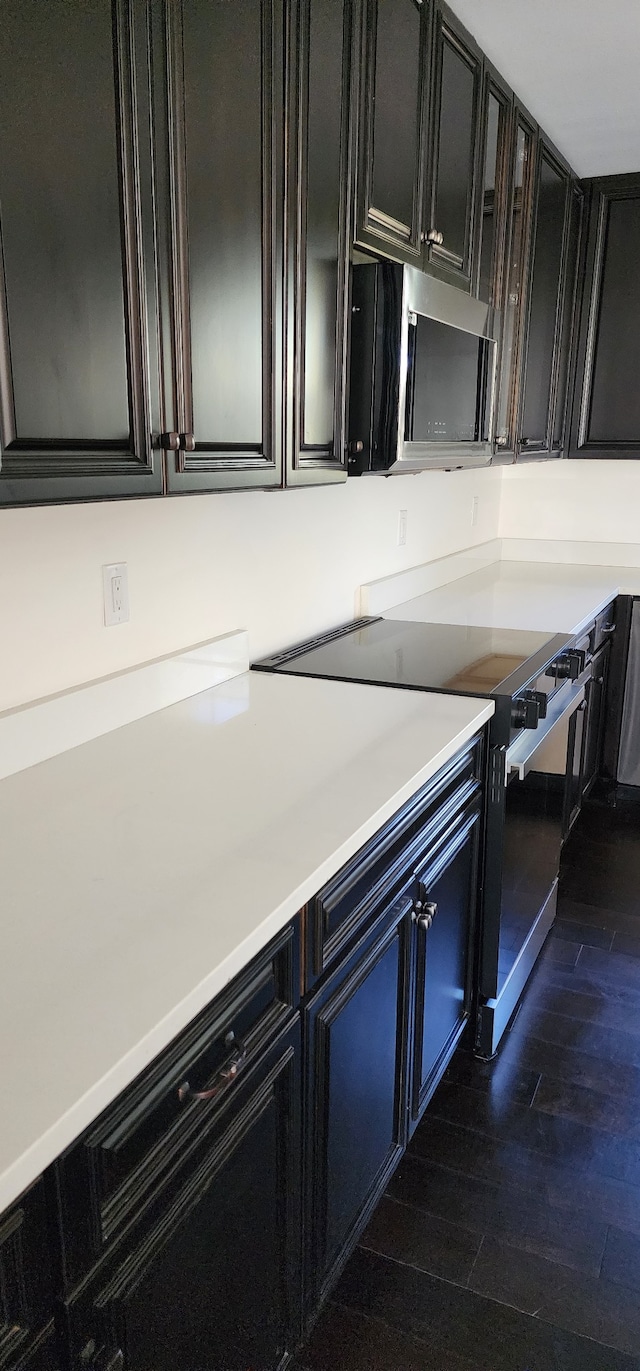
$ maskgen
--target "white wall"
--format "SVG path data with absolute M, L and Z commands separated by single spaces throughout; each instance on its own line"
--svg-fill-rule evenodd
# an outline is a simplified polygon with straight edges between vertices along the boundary
M 500 505 L 501 471 L 425 472 L 419 476 L 351 479 L 345 486 L 285 492 L 200 496 L 0 511 L 0 710 L 25 702 L 237 628 L 248 628 L 253 657 L 353 616 L 356 590 L 361 583 L 497 537 Z M 103 628 L 101 564 L 118 561 L 128 563 L 131 612 L 129 624 Z M 398 511 L 408 510 L 407 546 L 397 547 Z M 471 528 L 472 496 L 479 495 L 478 524 Z
M 500 527 L 501 537 L 548 539 L 573 539 L 586 542 L 607 543 L 640 543 L 640 461 L 589 461 L 567 460 L 553 463 L 535 463 L 503 469 Z

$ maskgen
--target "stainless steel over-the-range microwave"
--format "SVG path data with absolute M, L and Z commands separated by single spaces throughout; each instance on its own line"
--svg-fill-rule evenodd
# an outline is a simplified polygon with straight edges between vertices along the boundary
M 497 316 L 491 308 L 457 288 L 407 266 L 374 262 L 353 267 L 349 440 L 350 474 L 414 472 L 425 469 L 487 465 L 492 457 L 496 392 Z

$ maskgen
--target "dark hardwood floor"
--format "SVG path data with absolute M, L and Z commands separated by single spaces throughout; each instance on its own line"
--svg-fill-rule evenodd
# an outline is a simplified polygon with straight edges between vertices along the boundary
M 612 809 L 592 804 L 582 815 L 563 856 L 558 919 L 496 1061 L 486 1065 L 459 1049 L 405 1156 L 297 1365 L 305 1371 L 640 1371 L 640 801 L 629 800 Z

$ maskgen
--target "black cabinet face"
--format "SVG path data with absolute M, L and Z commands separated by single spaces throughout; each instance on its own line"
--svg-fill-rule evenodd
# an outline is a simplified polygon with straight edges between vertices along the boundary
M 433 867 L 419 878 L 424 888 L 423 905 L 432 918 L 428 929 L 423 928 L 419 919 L 416 928 L 416 999 L 411 1091 L 411 1127 L 417 1123 L 463 1030 L 470 1010 L 472 938 L 475 920 L 480 822 L 479 803 L 471 813 L 468 809 L 460 818 L 456 832 L 448 841 L 440 855 L 434 857 Z
M 360 130 L 360 160 L 359 193 L 356 239 L 364 246 L 374 247 L 392 257 L 415 263 L 422 259 L 421 230 L 425 121 L 428 97 L 429 65 L 427 46 L 428 8 L 417 0 L 365 0 L 363 8 L 363 39 L 364 57 Z
M 523 314 L 525 299 L 535 147 L 534 131 L 520 119 L 517 124 L 510 223 L 508 232 L 507 271 L 503 301 L 502 351 L 497 426 L 497 446 L 511 452 L 515 449 L 519 401 Z
M 0 21 L 0 223 L 2 266 L 0 285 L 0 429 L 2 448 L 0 500 L 70 499 L 120 493 L 149 494 L 162 490 L 161 461 L 152 462 L 151 409 L 157 406 L 157 357 L 145 319 L 155 311 L 150 224 L 150 132 L 146 62 L 146 4 L 131 9 L 119 0 L 87 0 L 80 5 L 63 0 L 4 0 Z
M 605 446 L 609 442 L 640 445 L 640 389 L 637 383 L 637 362 L 640 337 L 640 272 L 637 267 L 638 247 L 640 240 L 640 195 L 626 199 L 612 199 L 605 209 L 606 218 L 601 253 L 597 334 L 595 338 L 588 424 L 586 437 L 589 442 Z
M 309 1039 L 316 1105 L 309 1122 L 309 1169 L 312 1218 L 308 1273 L 309 1292 L 315 1305 L 326 1294 L 401 1153 L 404 1142 L 404 1103 L 403 1099 L 410 899 L 406 897 L 388 912 L 392 927 L 364 954 L 360 950 L 332 975 L 308 1007 Z
M 478 296 L 487 303 L 493 303 L 495 296 L 494 280 L 497 231 L 498 227 L 496 217 L 500 160 L 499 159 L 501 132 L 503 121 L 503 110 L 496 95 L 489 91 L 486 110 L 485 153 L 482 193 L 482 214 L 480 234 Z
M 542 448 L 550 445 L 549 429 L 555 354 L 556 333 L 561 295 L 565 219 L 569 186 L 567 176 L 542 152 L 540 166 L 531 283 L 523 409 L 521 425 L 521 443 L 525 446 Z
M 476 72 L 458 49 L 445 39 L 442 48 L 440 99 L 440 121 L 434 206 L 434 226 L 443 236 L 443 246 L 463 267 L 468 249 L 474 162 Z
M 583 192 L 575 183 L 570 191 L 562 299 L 562 312 L 559 335 L 558 367 L 553 405 L 552 447 L 557 450 L 565 445 L 565 429 L 567 421 L 567 397 L 570 369 L 572 364 L 573 332 L 576 313 L 578 262 L 582 228 Z
M 207 1141 L 205 1131 L 197 1165 L 190 1164 L 180 1186 L 168 1189 L 159 1219 L 147 1228 L 137 1247 L 124 1257 L 108 1282 L 82 1292 L 69 1313 L 73 1339 L 81 1346 L 91 1339 L 110 1350 L 105 1363 L 120 1347 L 128 1371 L 176 1371 L 246 1371 L 250 1367 L 273 1371 L 285 1364 L 299 1337 L 300 1207 L 299 1172 L 299 1028 L 295 1028 L 264 1061 L 238 1098 L 238 1108 L 226 1129 Z
M 177 0 L 166 8 L 167 131 L 159 140 L 158 157 L 169 201 L 170 230 L 166 256 L 172 283 L 170 329 L 175 377 L 175 405 L 170 430 L 180 434 L 179 449 L 169 457 L 169 488 L 177 490 L 280 482 L 276 396 L 282 383 L 277 364 L 281 339 L 283 122 L 282 59 L 283 40 L 281 0 L 196 0 L 184 5 Z
M 352 0 L 303 0 L 290 11 L 292 35 L 289 49 L 297 54 L 288 96 L 288 143 L 291 157 L 289 223 L 290 257 L 293 269 L 288 336 L 288 398 L 292 412 L 287 437 L 288 446 L 287 481 L 291 484 L 307 484 L 346 479 L 345 423 L 348 333 L 349 257 L 353 184 L 352 116 L 350 99 L 354 40 Z

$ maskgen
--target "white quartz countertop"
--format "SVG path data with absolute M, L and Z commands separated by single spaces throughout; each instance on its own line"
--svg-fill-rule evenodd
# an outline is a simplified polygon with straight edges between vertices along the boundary
M 574 634 L 590 623 L 598 612 L 620 593 L 640 595 L 640 569 L 517 561 L 501 561 L 384 611 L 384 618 L 419 621 Z
M 0 868 L 2 884 L 0 1030 L 3 1096 L 0 1136 L 0 1212 L 99 1114 L 365 841 L 491 717 L 492 702 L 293 677 L 246 673 L 0 781 Z

